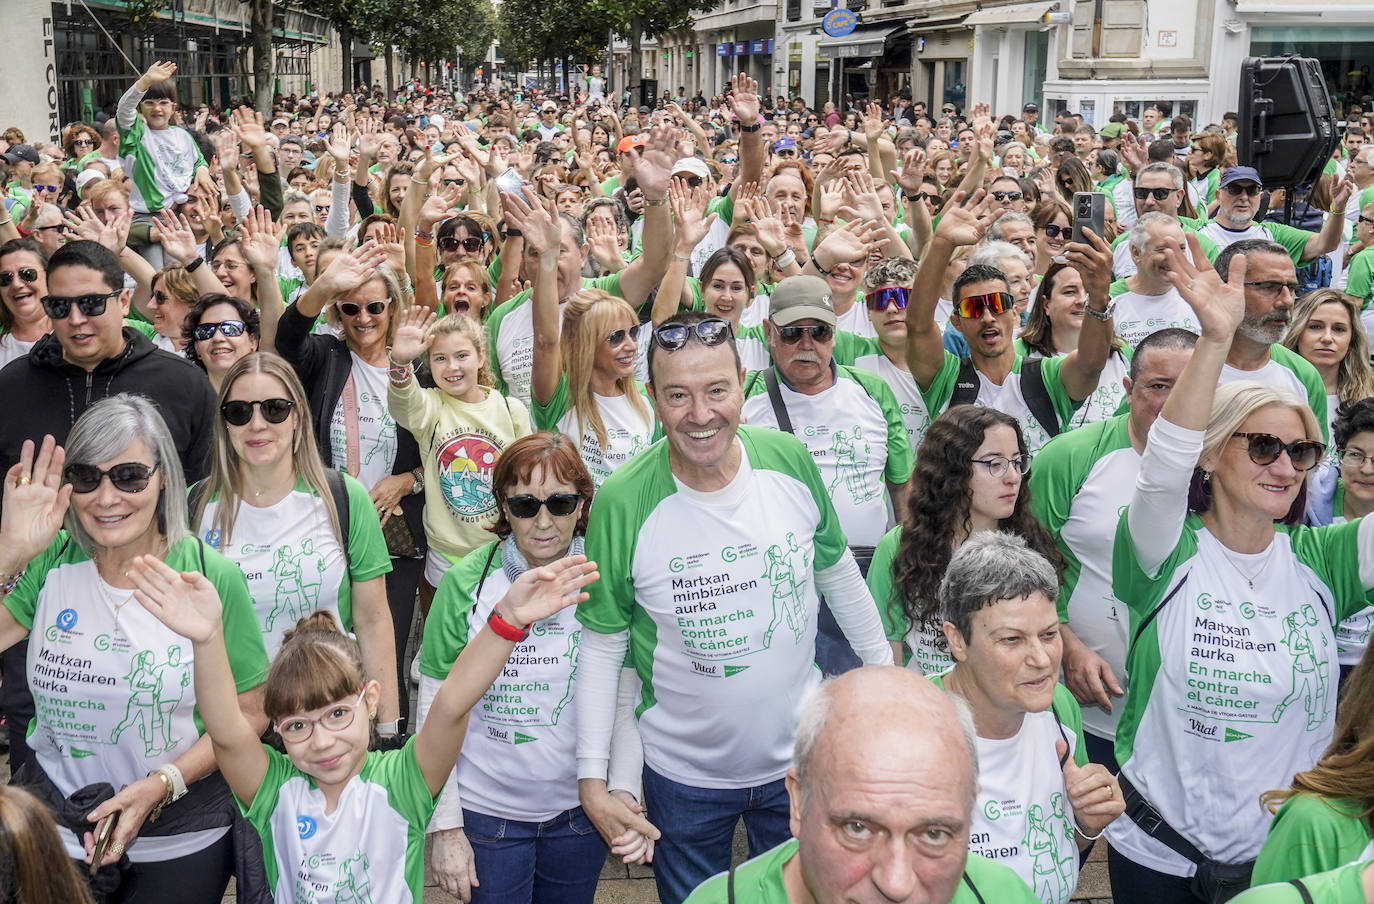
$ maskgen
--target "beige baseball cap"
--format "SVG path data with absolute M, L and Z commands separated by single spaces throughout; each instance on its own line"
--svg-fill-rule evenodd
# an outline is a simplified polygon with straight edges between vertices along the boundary
M 808 275 L 795 275 L 784 279 L 776 286 L 769 300 L 769 320 L 777 327 L 787 326 L 801 320 L 813 319 L 834 327 L 837 322 L 832 293 L 828 284 L 820 277 Z

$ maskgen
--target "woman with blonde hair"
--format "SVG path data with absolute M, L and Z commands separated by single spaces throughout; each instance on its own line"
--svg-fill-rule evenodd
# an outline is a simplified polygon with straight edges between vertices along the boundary
M 1294 304 L 1288 332 L 1281 343 L 1311 363 L 1322 377 L 1327 396 L 1328 433 L 1339 407 L 1374 395 L 1374 371 L 1370 365 L 1370 344 L 1360 319 L 1360 307 L 1352 297 L 1337 289 L 1320 288 L 1303 295 Z

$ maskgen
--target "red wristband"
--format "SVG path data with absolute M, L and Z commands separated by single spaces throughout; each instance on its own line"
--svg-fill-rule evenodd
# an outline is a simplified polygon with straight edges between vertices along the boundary
M 517 643 L 527 638 L 529 633 L 529 627 L 518 628 L 503 619 L 494 609 L 487 620 L 489 628 L 499 637 Z

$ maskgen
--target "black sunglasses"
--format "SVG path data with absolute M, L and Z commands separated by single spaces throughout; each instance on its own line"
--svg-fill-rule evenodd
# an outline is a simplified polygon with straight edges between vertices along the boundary
M 460 248 L 469 253 L 474 253 L 481 249 L 484 243 L 484 238 L 470 236 L 460 239 L 454 236 L 445 236 L 437 241 L 441 251 L 452 253 Z
M 993 191 L 992 195 L 994 199 L 1000 202 L 1011 201 L 1018 201 L 1023 198 L 1023 194 L 1018 191 Z
M 241 336 L 245 332 L 246 326 L 244 322 L 239 320 L 228 320 L 220 322 L 204 322 L 194 327 L 193 336 L 196 341 L 208 341 L 213 338 L 217 331 L 230 338 Z
M 387 308 L 390 300 L 375 300 L 362 304 L 355 302 L 341 301 L 336 303 L 337 309 L 341 315 L 349 317 L 359 316 L 364 307 L 371 316 L 380 316 Z
M 505 502 L 509 514 L 519 519 L 528 519 L 536 517 L 541 507 L 547 508 L 551 516 L 564 517 L 573 513 L 582 499 L 581 494 L 575 493 L 552 494 L 543 500 L 531 495 L 520 495 L 508 497 Z
M 806 326 L 799 326 L 795 325 L 779 327 L 778 332 L 783 342 L 787 344 L 794 344 L 800 341 L 803 335 L 809 335 L 816 342 L 825 342 L 831 340 L 834 336 L 834 327 L 827 324 L 817 324 Z
M 115 465 L 107 470 L 102 470 L 91 464 L 68 464 L 63 471 L 63 482 L 71 485 L 74 493 L 87 494 L 95 491 L 107 475 L 113 487 L 120 492 L 129 493 L 139 493 L 146 489 L 153 475 L 157 469 L 157 465 L 150 466 L 139 462 L 128 462 Z
M 1374 220 L 1361 214 L 1358 218 L 1358 222 L 1374 225 Z M 8 285 L 8 278 L 9 274 L 5 273 L 0 273 L 0 286 Z M 21 278 L 23 275 L 23 271 L 20 272 Z
M 243 400 L 226 401 L 220 405 L 221 416 L 228 424 L 241 427 L 246 425 L 252 420 L 254 408 L 259 407 L 266 422 L 273 424 L 283 423 L 289 416 L 295 404 L 292 400 L 281 398 L 247 401 Z
M 635 330 L 632 328 L 628 329 L 618 329 L 610 333 L 606 341 L 609 346 L 616 347 L 621 345 L 629 338 L 634 338 Z
M 1281 453 L 1286 452 L 1295 470 L 1306 471 L 1315 465 L 1324 455 L 1326 447 L 1324 443 L 1308 440 L 1301 440 L 1286 444 L 1278 437 L 1269 433 L 1246 432 L 1234 432 L 1232 436 L 1246 439 L 1248 444 L 1247 450 L 1251 461 L 1260 466 L 1267 466 L 1276 461 Z
M 121 295 L 122 289 L 109 292 L 92 294 L 73 297 L 49 296 L 42 297 L 41 302 L 46 314 L 52 319 L 63 319 L 68 316 L 74 304 L 85 317 L 96 317 L 105 313 L 109 299 Z
M 1244 195 L 1253 197 L 1258 196 L 1261 192 L 1261 187 L 1253 183 L 1245 183 L 1243 184 L 1232 184 L 1223 187 L 1223 190 L 1234 196 Z
M 712 347 L 722 344 L 733 335 L 733 330 L 727 321 L 717 318 L 711 318 L 692 324 L 666 324 L 655 328 L 652 334 L 653 343 L 666 351 L 674 351 L 682 349 L 694 334 L 703 346 Z
M 441 180 L 444 185 L 452 185 L 461 186 L 466 184 L 466 178 L 449 178 Z
M 21 280 L 28 283 L 33 283 L 37 281 L 39 274 L 38 268 L 26 267 L 22 267 L 15 271 L 6 271 L 0 272 L 0 287 L 6 287 L 12 284 L 16 276 Z
M 1072 232 L 1071 226 L 1061 226 L 1057 224 L 1049 223 L 1044 226 L 1043 230 L 1046 236 L 1051 239 L 1062 237 L 1068 240 L 1071 236 Z
M 1162 201 L 1175 191 L 1175 189 L 1159 187 L 1153 188 L 1135 187 L 1133 190 L 1134 197 L 1138 200 L 1144 200 L 1148 197 L 1152 197 L 1157 201 Z

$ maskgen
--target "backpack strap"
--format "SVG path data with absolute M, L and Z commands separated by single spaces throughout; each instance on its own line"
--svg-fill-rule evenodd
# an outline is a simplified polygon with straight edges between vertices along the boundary
M 491 566 L 495 555 L 501 545 L 501 541 L 493 544 L 490 552 L 483 567 L 482 575 L 476 588 L 473 595 L 473 604 L 475 605 L 479 599 L 487 577 L 491 570 Z
M 1287 882 L 1298 890 L 1304 904 L 1313 904 L 1313 898 L 1310 892 L 1300 879 L 1291 879 Z
M 1051 439 L 1061 432 L 1060 422 L 1045 384 L 1042 368 L 1044 358 L 1024 359 L 1020 373 L 1022 394 L 1031 414 Z
M 967 886 L 979 904 L 986 904 L 985 900 L 970 877 L 966 870 L 962 877 L 963 881 Z
M 977 399 L 980 387 L 980 381 L 976 370 L 971 359 L 966 357 L 960 359 L 960 365 L 953 392 L 946 408 L 952 408 L 959 405 L 974 404 Z
M 197 511 L 205 500 L 207 489 L 206 481 L 202 479 L 191 485 L 188 489 L 188 518 L 194 517 Z M 190 529 L 195 530 L 197 526 L 192 524 Z
M 775 369 L 770 367 L 762 373 L 769 398 L 779 429 L 784 432 L 791 434 L 795 433 L 790 417 L 780 391 L 780 386 L 777 378 Z
M 343 540 L 342 544 L 346 565 L 351 574 L 351 561 L 349 549 L 351 536 L 349 503 L 346 486 L 341 472 L 335 468 L 326 468 L 325 473 L 326 481 L 335 506 L 339 521 L 341 535 Z
M 1057 728 L 1061 737 L 1064 741 L 1066 746 L 1065 754 L 1059 758 L 1059 763 L 1061 770 L 1072 754 L 1074 746 L 1070 741 L 1059 713 L 1052 701 L 1051 711 L 1055 719 Z

